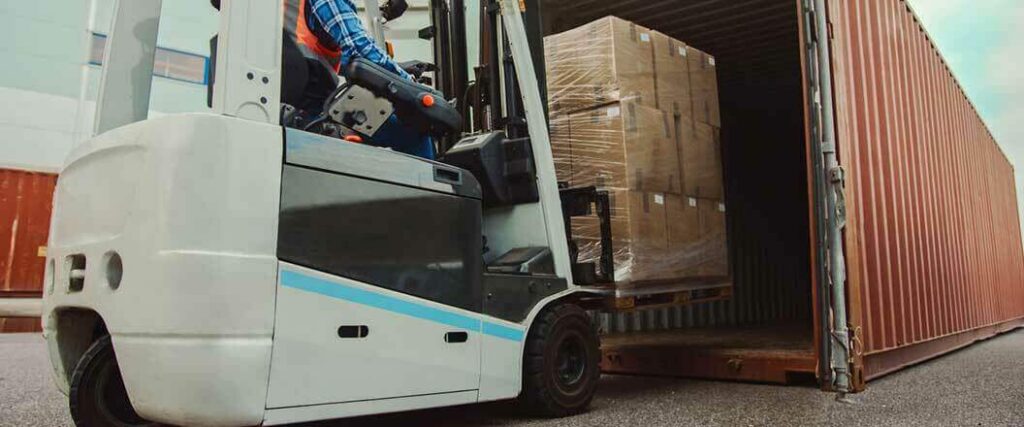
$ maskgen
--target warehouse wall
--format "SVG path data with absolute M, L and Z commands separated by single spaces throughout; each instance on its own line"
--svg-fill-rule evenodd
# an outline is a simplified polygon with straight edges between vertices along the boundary
M 1013 168 L 916 17 L 902 0 L 829 1 L 834 33 L 836 90 L 841 161 L 848 172 L 846 195 L 848 208 L 847 249 L 849 260 L 851 322 L 862 346 L 864 376 L 870 378 L 942 353 L 1024 322 L 1024 255 L 1022 251 Z
M 3 2 L 0 6 L 0 33 L 5 39 L 5 67 L 0 68 L 0 95 L 5 101 L 0 108 L 0 167 L 36 171 L 57 172 L 73 144 L 91 131 L 95 96 L 99 85 L 100 67 L 90 63 L 91 34 L 108 34 L 114 0 L 52 0 L 45 2 Z M 202 56 L 208 56 L 207 41 L 216 29 L 216 17 L 206 0 L 163 1 L 165 17 L 161 24 L 159 46 Z M 157 112 L 195 111 L 205 104 L 205 89 L 203 85 L 159 78 L 154 79 L 152 109 Z
M 0 109 L 0 167 L 56 173 L 74 143 L 90 133 L 93 122 L 94 104 L 99 85 L 101 70 L 99 65 L 90 63 L 92 33 L 107 34 L 112 20 L 114 0 L 49 0 L 45 2 L 27 1 L 9 1 L 0 3 L 0 34 L 6 41 L 0 49 L 5 54 L 4 67 L 0 67 Z M 218 16 L 207 0 L 164 1 L 158 45 L 163 49 L 204 57 L 209 57 L 209 39 L 217 30 Z M 206 110 L 206 90 L 204 84 L 157 76 L 153 82 L 151 108 L 155 115 Z M 395 43 L 397 60 L 431 60 L 430 42 L 416 38 L 418 30 L 429 25 L 428 0 L 413 0 L 405 17 L 388 26 L 388 35 Z

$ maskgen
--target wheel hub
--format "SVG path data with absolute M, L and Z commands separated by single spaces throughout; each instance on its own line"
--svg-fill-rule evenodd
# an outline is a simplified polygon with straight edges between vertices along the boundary
M 581 337 L 575 335 L 565 336 L 565 339 L 560 343 L 556 357 L 556 377 L 563 388 L 571 388 L 581 383 L 586 369 L 586 354 Z

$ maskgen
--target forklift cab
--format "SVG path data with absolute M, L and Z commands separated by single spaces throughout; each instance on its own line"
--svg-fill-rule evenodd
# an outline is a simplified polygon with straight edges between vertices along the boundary
M 295 53 L 282 35 L 281 2 L 223 1 L 210 112 L 146 118 L 157 27 L 139 24 L 160 19 L 160 0 L 118 1 L 97 104 L 96 135 L 73 150 L 58 181 L 48 255 L 43 322 L 56 384 L 67 395 L 76 425 L 274 425 L 517 398 L 538 415 L 565 416 L 586 410 L 599 377 L 599 341 L 585 310 L 589 290 L 575 285 L 562 201 L 556 180 L 543 107 L 518 2 L 495 2 L 487 13 L 506 35 L 502 47 L 515 60 L 497 74 L 515 78 L 489 83 L 509 96 L 489 98 L 492 103 L 514 100 L 522 114 L 516 129 L 486 128 L 464 134 L 465 112 L 444 101 L 443 91 L 403 81 L 367 61 L 355 60 L 344 71 L 346 82 L 327 91 L 288 74 L 300 64 L 286 59 Z M 373 138 L 375 118 L 393 112 L 427 133 L 456 140 L 437 162 L 346 140 L 349 135 Z M 309 120 L 293 120 L 298 92 L 327 93 L 322 113 Z M 306 79 L 319 81 L 306 60 Z
M 280 93 L 282 126 L 358 141 L 372 143 L 373 138 L 393 112 L 401 123 L 434 137 L 445 137 L 451 134 L 459 134 L 462 128 L 462 119 L 458 111 L 433 88 L 416 82 L 410 82 L 363 58 L 356 58 L 342 68 L 343 82 L 328 63 L 298 43 L 294 22 L 300 14 L 297 8 L 305 6 L 308 15 L 310 7 L 307 1 L 290 1 L 285 4 L 285 27 L 282 31 Z M 211 56 L 207 97 L 208 106 L 212 106 L 216 79 L 218 35 L 210 40 Z M 408 7 L 403 0 L 391 0 L 379 9 L 390 20 L 398 19 Z M 211 0 L 211 6 L 220 11 L 220 0 Z

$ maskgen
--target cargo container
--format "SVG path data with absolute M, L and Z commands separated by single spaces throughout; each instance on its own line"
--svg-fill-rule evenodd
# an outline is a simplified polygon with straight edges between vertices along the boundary
M 604 334 L 602 367 L 610 373 L 672 375 L 782 383 L 816 381 L 825 389 L 861 391 L 868 380 L 1024 324 L 1024 264 L 1013 169 L 909 5 L 903 0 L 539 0 L 539 32 L 552 35 L 612 14 L 679 39 L 716 57 L 721 107 L 721 137 L 731 272 L 735 282 L 732 299 L 652 310 L 599 315 Z
M 0 169 L 0 298 L 9 297 L 41 297 L 45 264 L 45 248 L 48 236 L 52 197 L 57 178 L 56 174 L 7 169 Z
M 38 317 L 0 317 L 0 333 L 27 333 L 42 332 L 41 321 Z
M 55 174 L 8 169 L 0 169 L 0 298 L 38 298 L 42 296 L 46 249 L 53 192 L 57 178 Z M 41 326 L 39 318 L 12 317 L 0 317 L 0 333 L 17 332 L 41 332 Z

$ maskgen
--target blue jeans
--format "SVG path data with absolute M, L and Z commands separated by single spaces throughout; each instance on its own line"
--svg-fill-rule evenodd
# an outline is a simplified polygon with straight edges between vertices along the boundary
M 388 120 L 375 135 L 370 143 L 373 145 L 391 148 L 396 151 L 416 156 L 430 160 L 436 159 L 436 154 L 433 140 L 430 136 L 420 133 L 414 129 L 403 124 L 399 120 L 394 114 Z

